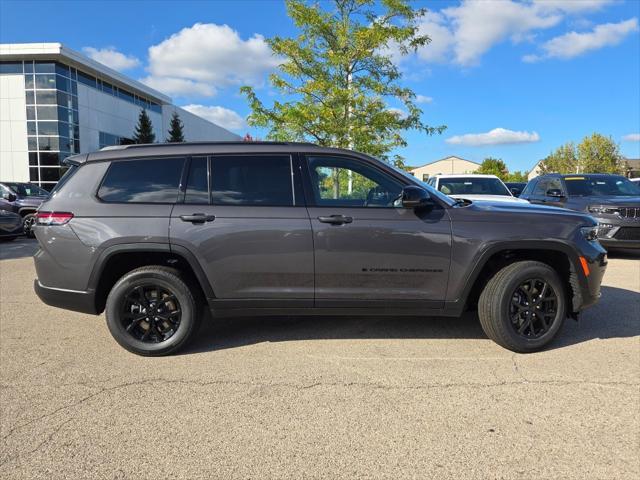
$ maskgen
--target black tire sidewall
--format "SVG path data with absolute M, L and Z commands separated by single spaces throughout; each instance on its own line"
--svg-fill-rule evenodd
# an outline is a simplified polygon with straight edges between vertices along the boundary
M 152 356 L 159 355 L 165 355 L 179 349 L 189 338 L 196 324 L 197 309 L 194 299 L 185 283 L 176 276 L 159 271 L 142 271 L 131 273 L 124 276 L 115 284 L 108 297 L 105 311 L 108 327 L 113 337 L 122 347 L 136 354 Z M 155 284 L 172 292 L 177 298 L 181 311 L 181 318 L 179 328 L 168 340 L 158 343 L 147 343 L 136 339 L 126 331 L 121 321 L 122 309 L 128 292 L 137 286 Z
M 36 214 L 34 213 L 30 213 L 32 214 L 28 214 L 23 217 L 23 232 L 25 236 L 29 238 L 33 238 L 34 236 L 33 230 L 32 228 L 35 220 Z M 26 226 L 26 225 L 28 221 L 32 221 L 31 225 L 27 231 Z
M 508 335 L 511 342 L 518 346 L 518 350 L 525 351 L 534 351 L 540 349 L 551 341 L 552 341 L 561 328 L 566 316 L 567 304 L 564 285 L 556 272 L 549 267 L 538 265 L 527 267 L 510 276 L 502 288 L 499 309 L 499 321 L 503 323 L 504 331 Z M 520 335 L 512 328 L 509 309 L 513 293 L 524 281 L 537 278 L 547 281 L 553 289 L 558 299 L 558 306 L 555 319 L 551 327 L 545 334 L 538 338 L 530 339 Z

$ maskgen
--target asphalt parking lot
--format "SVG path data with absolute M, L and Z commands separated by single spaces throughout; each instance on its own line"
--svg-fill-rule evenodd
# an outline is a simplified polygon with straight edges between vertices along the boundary
M 119 479 L 194 478 L 392 478 L 627 479 L 640 477 L 640 257 L 624 254 L 611 257 L 600 302 L 577 321 L 567 321 L 558 340 L 545 352 L 517 356 L 486 339 L 474 314 L 458 319 L 384 318 L 289 318 L 238 319 L 204 327 L 195 346 L 175 357 L 142 359 L 123 350 L 110 337 L 103 318 L 52 309 L 39 302 L 32 290 L 34 241 L 20 240 L 0 245 L 0 387 L 1 419 L 0 478 L 114 478 Z

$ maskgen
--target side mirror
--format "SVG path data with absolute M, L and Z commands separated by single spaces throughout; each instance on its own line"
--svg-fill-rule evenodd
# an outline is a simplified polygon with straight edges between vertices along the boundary
M 11 193 L 6 193 L 4 197 L 8 202 L 14 202 L 17 200 L 17 196 L 15 194 Z
M 546 191 L 546 196 L 551 197 L 560 198 L 564 197 L 561 190 L 559 189 L 550 189 Z
M 407 186 L 403 188 L 402 195 L 402 206 L 405 208 L 416 208 L 425 206 L 430 205 L 433 203 L 431 198 L 428 192 L 422 188 L 415 186 Z
M 518 197 L 519 196 L 521 192 L 519 188 L 512 187 L 510 190 L 511 193 L 516 197 Z

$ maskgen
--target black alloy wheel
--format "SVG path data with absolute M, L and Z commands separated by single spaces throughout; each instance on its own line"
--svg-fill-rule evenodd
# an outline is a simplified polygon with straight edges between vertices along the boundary
M 130 289 L 125 296 L 123 304 L 123 310 L 121 318 L 122 324 L 126 331 L 137 340 L 149 343 L 161 343 L 172 337 L 179 327 L 181 319 L 180 305 L 174 293 L 158 285 L 149 284 L 136 286 Z
M 538 278 L 526 280 L 519 285 L 513 293 L 509 309 L 511 325 L 516 333 L 529 339 L 539 338 L 549 331 L 556 317 L 558 306 L 558 297 L 552 286 L 545 280 Z

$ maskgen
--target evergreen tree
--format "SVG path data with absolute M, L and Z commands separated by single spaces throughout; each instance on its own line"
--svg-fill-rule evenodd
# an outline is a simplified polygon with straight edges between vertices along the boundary
M 184 133 L 183 129 L 184 127 L 182 122 L 177 112 L 174 111 L 170 123 L 169 136 L 166 140 L 167 143 L 180 143 L 185 142 Z
M 153 128 L 151 120 L 148 115 L 145 109 L 142 109 L 139 116 L 138 123 L 136 127 L 133 139 L 134 143 L 139 144 L 146 144 L 155 142 L 155 135 L 153 132 Z

